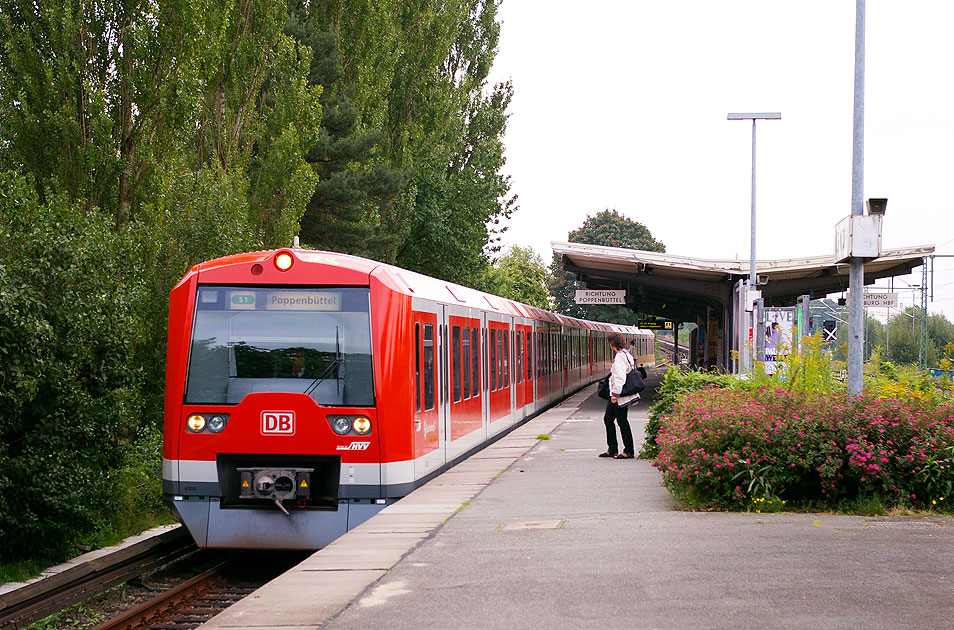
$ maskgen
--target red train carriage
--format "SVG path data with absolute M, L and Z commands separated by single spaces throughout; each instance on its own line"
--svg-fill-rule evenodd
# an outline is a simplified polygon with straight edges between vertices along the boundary
M 171 291 L 163 459 L 163 492 L 200 547 L 317 549 L 549 405 L 604 374 L 612 361 L 604 337 L 613 330 L 638 340 L 641 364 L 654 364 L 653 333 L 632 328 L 576 320 L 358 257 L 293 248 L 229 256 L 195 266 Z

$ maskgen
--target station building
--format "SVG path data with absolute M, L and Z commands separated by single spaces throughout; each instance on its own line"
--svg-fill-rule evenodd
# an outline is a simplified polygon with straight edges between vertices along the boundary
M 575 274 L 588 290 L 626 290 L 626 305 L 639 313 L 679 323 L 690 322 L 697 324 L 689 339 L 679 339 L 679 326 L 673 327 L 677 342 L 689 346 L 689 363 L 694 366 L 713 367 L 732 372 L 744 371 L 744 361 L 733 359 L 733 349 L 745 357 L 747 339 L 752 340 L 750 319 L 745 316 L 754 309 L 744 288 L 750 273 L 749 261 L 707 259 L 656 252 L 554 241 L 552 247 L 566 271 Z M 847 291 L 849 279 L 849 263 L 838 263 L 830 255 L 756 261 L 757 286 L 761 299 L 760 308 L 807 306 L 808 301 Z M 926 270 L 926 258 L 934 252 L 934 246 L 914 247 L 882 250 L 881 255 L 865 261 L 864 282 L 866 286 L 880 279 L 905 275 L 919 266 Z

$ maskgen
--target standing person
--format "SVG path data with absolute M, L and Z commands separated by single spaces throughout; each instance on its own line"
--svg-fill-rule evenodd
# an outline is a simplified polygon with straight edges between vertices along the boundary
M 614 332 L 609 335 L 607 339 L 615 355 L 609 379 L 610 398 L 607 403 L 604 419 L 606 430 L 608 449 L 599 457 L 612 457 L 618 459 L 634 459 L 635 453 L 633 437 L 630 425 L 628 421 L 628 405 L 639 398 L 638 394 L 623 397 L 619 396 L 626 379 L 626 374 L 635 367 L 634 359 L 626 349 L 626 342 L 622 335 Z M 619 425 L 623 443 L 623 452 L 619 452 L 615 423 Z

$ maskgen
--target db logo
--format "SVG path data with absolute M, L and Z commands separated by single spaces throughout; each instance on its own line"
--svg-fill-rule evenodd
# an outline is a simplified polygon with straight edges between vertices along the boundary
M 295 432 L 293 411 L 263 411 L 261 415 L 261 430 L 263 434 L 293 435 Z

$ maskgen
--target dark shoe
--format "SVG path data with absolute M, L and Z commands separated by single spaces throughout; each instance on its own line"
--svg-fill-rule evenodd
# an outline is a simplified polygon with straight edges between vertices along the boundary
M 598 455 L 598 457 L 609 458 L 618 458 L 618 454 L 608 451 L 607 451 Z
M 615 459 L 634 459 L 634 455 L 629 453 L 623 452 L 624 453 L 620 453 L 613 456 Z

